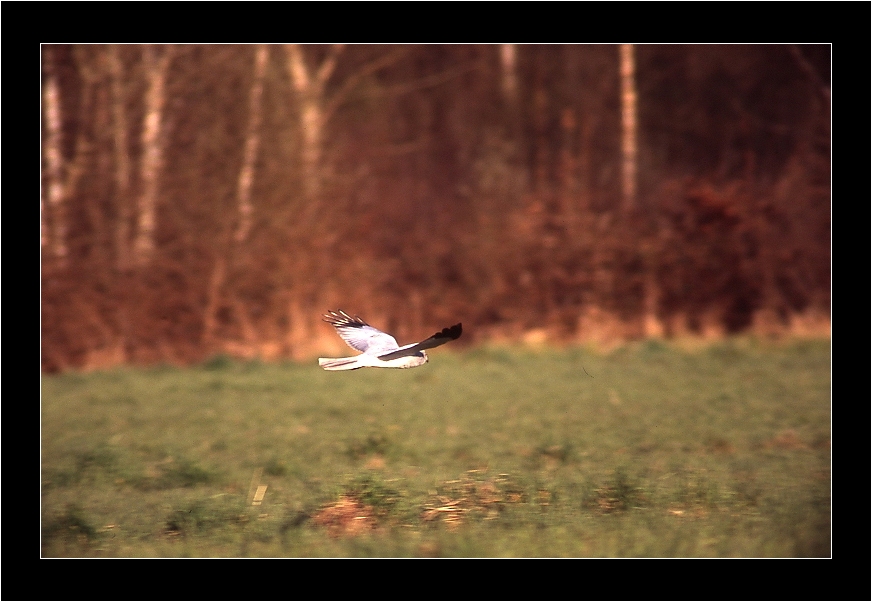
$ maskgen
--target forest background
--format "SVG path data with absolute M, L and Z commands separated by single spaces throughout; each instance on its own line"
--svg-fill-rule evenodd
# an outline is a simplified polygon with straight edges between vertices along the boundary
M 42 49 L 42 359 L 44 371 L 101 368 L 122 364 L 193 363 L 217 354 L 246 357 L 302 359 L 343 346 L 319 317 L 327 309 L 343 308 L 409 342 L 459 320 L 465 324 L 464 342 L 502 341 L 608 343 L 646 337 L 719 337 L 735 333 L 828 335 L 830 320 L 830 45 L 501 45 L 44 45 Z

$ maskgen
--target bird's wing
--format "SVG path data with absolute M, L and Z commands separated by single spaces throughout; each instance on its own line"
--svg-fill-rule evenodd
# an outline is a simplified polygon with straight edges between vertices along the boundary
M 353 318 L 343 311 L 330 311 L 324 315 L 324 321 L 333 325 L 340 337 L 352 348 L 361 352 L 376 355 L 393 351 L 399 348 L 394 337 L 378 330 L 369 325 L 357 316 Z
M 395 350 L 382 355 L 378 355 L 378 359 L 385 361 L 415 354 L 416 352 L 437 347 L 460 337 L 462 333 L 462 322 L 450 327 L 448 327 L 421 342 L 407 345 Z

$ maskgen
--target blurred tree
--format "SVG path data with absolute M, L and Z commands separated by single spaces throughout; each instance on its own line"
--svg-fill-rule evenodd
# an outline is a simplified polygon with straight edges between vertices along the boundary
M 67 159 L 65 155 L 64 132 L 64 117 L 63 113 L 58 60 L 55 54 L 68 49 L 68 47 L 46 47 L 43 53 L 43 153 L 45 159 L 43 172 L 44 182 L 41 199 L 41 234 L 42 248 L 53 261 L 46 262 L 49 267 L 56 261 L 59 268 L 65 265 L 68 253 L 67 246 L 68 226 L 67 207 L 70 196 L 83 172 L 84 151 L 81 144 L 75 145 L 72 159 Z
M 109 45 L 106 56 L 109 65 L 111 89 L 112 127 L 114 150 L 116 201 L 115 249 L 117 267 L 122 273 L 131 267 L 130 255 L 132 211 L 130 205 L 132 193 L 130 146 L 129 141 L 130 119 L 128 115 L 127 100 L 130 86 L 121 55 L 121 48 L 117 45 Z
M 136 262 L 141 265 L 147 264 L 152 258 L 155 246 L 157 201 L 160 181 L 164 165 L 164 146 L 166 138 L 163 129 L 167 97 L 166 84 L 170 65 L 176 49 L 171 45 L 157 46 L 147 44 L 142 47 L 142 56 L 147 84 L 144 102 L 144 117 L 141 134 L 142 157 L 140 167 L 141 189 L 137 204 L 136 231 L 134 241 L 134 254 Z
M 62 125 L 58 81 L 53 69 L 51 52 L 46 52 L 43 61 L 44 73 L 43 94 L 44 128 L 45 136 L 43 145 L 46 162 L 44 173 L 47 184 L 42 187 L 43 193 L 41 199 L 41 247 L 62 262 L 66 256 L 65 239 L 65 221 L 62 211 L 66 190 L 64 184 L 64 165 L 61 144 L 61 131 Z M 52 212 L 52 225 L 47 224 L 47 212 L 50 208 Z
M 620 69 L 622 120 L 622 207 L 625 214 L 632 213 L 636 205 L 636 180 L 638 148 L 637 141 L 637 99 L 634 48 L 632 44 L 621 44 L 619 48 L 620 52 Z
M 507 45 L 287 46 L 179 45 L 47 45 L 43 46 L 41 243 L 43 251 L 43 334 L 46 365 L 56 368 L 126 361 L 190 361 L 215 352 L 304 357 L 319 340 L 318 313 L 339 303 L 409 338 L 426 335 L 426 324 L 467 315 L 479 336 L 581 338 L 615 338 L 699 331 L 736 332 L 765 322 L 782 331 L 806 311 L 829 315 L 830 177 L 829 46 Z
M 346 46 L 339 44 L 333 45 L 325 58 L 317 66 L 311 67 L 305 58 L 302 46 L 298 44 L 289 44 L 285 46 L 288 73 L 299 104 L 299 125 L 302 136 L 302 163 L 305 193 L 309 204 L 315 206 L 320 192 L 321 178 L 321 160 L 323 149 L 324 128 L 329 115 L 327 111 L 326 84 L 336 69 L 338 58 Z
M 254 70 L 254 80 L 251 86 L 249 102 L 249 115 L 248 128 L 246 132 L 243 160 L 238 179 L 237 198 L 239 213 L 239 222 L 235 237 L 236 242 L 241 243 L 247 239 L 251 228 L 252 212 L 251 191 L 254 178 L 255 160 L 261 143 L 262 101 L 265 75 L 268 57 L 268 46 L 261 44 L 256 48 Z

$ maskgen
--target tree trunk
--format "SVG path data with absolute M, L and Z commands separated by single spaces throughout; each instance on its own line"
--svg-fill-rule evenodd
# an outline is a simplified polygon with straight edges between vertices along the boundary
M 505 105 L 512 110 L 518 103 L 517 53 L 515 44 L 502 44 L 500 47 L 500 56 L 502 83 L 502 88 Z
M 302 139 L 302 149 L 301 153 L 304 189 L 307 205 L 307 213 L 313 214 L 313 205 L 317 203 L 321 188 L 321 162 L 323 147 L 323 130 L 326 123 L 326 105 L 325 90 L 327 82 L 335 70 L 338 57 L 344 49 L 344 45 L 334 45 L 330 53 L 316 70 L 310 69 L 306 62 L 301 46 L 297 44 L 287 44 L 285 48 L 287 56 L 287 67 L 292 84 L 297 94 L 300 106 L 299 113 L 299 123 Z
M 257 46 L 254 69 L 254 81 L 250 92 L 249 107 L 250 113 L 242 166 L 240 172 L 238 181 L 237 194 L 239 213 L 239 225 L 234 239 L 241 244 L 247 239 L 251 226 L 253 209 L 251 201 L 251 192 L 254 175 L 254 166 L 261 140 L 262 106 L 262 100 L 265 74 L 268 57 L 268 46 L 262 44 Z
M 68 189 L 62 152 L 62 123 L 59 88 L 50 49 L 46 48 L 44 52 L 46 79 L 43 88 L 43 103 L 45 136 L 44 149 L 46 164 L 45 176 L 47 181 L 43 189 L 41 201 L 41 246 L 60 266 L 65 263 L 67 254 L 66 237 L 66 206 L 65 197 Z
M 107 55 L 110 72 L 112 100 L 111 99 L 115 162 L 115 173 L 117 216 L 115 231 L 116 264 L 123 273 L 130 265 L 130 242 L 131 222 L 130 191 L 131 171 L 128 138 L 128 120 L 126 106 L 126 90 L 124 73 L 118 45 L 109 45 Z
M 154 46 L 146 44 L 143 48 L 143 60 L 148 81 L 145 99 L 145 115 L 141 135 L 143 154 L 141 165 L 141 191 L 137 205 L 137 228 L 134 246 L 135 260 L 141 265 L 148 264 L 154 253 L 156 227 L 156 210 L 159 182 L 164 160 L 164 139 L 162 127 L 167 95 L 166 86 L 169 65 L 175 52 L 172 46 L 163 46 L 163 54 L 159 57 Z
M 635 76 L 635 66 L 634 49 L 632 44 L 621 44 L 620 50 L 621 103 L 622 107 L 622 192 L 623 210 L 626 216 L 635 209 L 636 201 L 637 155 L 637 96 Z
M 520 87 L 518 73 L 518 50 L 516 44 L 504 44 L 499 46 L 500 76 L 503 106 L 503 127 L 508 151 L 505 159 L 511 169 L 521 171 L 522 167 L 522 152 L 523 125 L 520 110 Z M 519 189 L 513 192 L 518 195 L 522 195 L 523 191 Z

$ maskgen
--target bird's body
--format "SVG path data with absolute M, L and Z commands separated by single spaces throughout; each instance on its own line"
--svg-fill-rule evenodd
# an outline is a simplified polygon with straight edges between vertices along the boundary
M 446 328 L 423 341 L 400 347 L 394 337 L 371 326 L 357 316 L 352 317 L 341 310 L 324 313 L 324 320 L 334 326 L 341 338 L 352 348 L 362 353 L 360 355 L 343 358 L 319 358 L 319 365 L 326 370 L 334 371 L 351 370 L 366 367 L 401 368 L 411 368 L 420 366 L 429 361 L 425 350 L 442 345 L 461 336 L 463 324 L 459 323 L 449 328 Z

